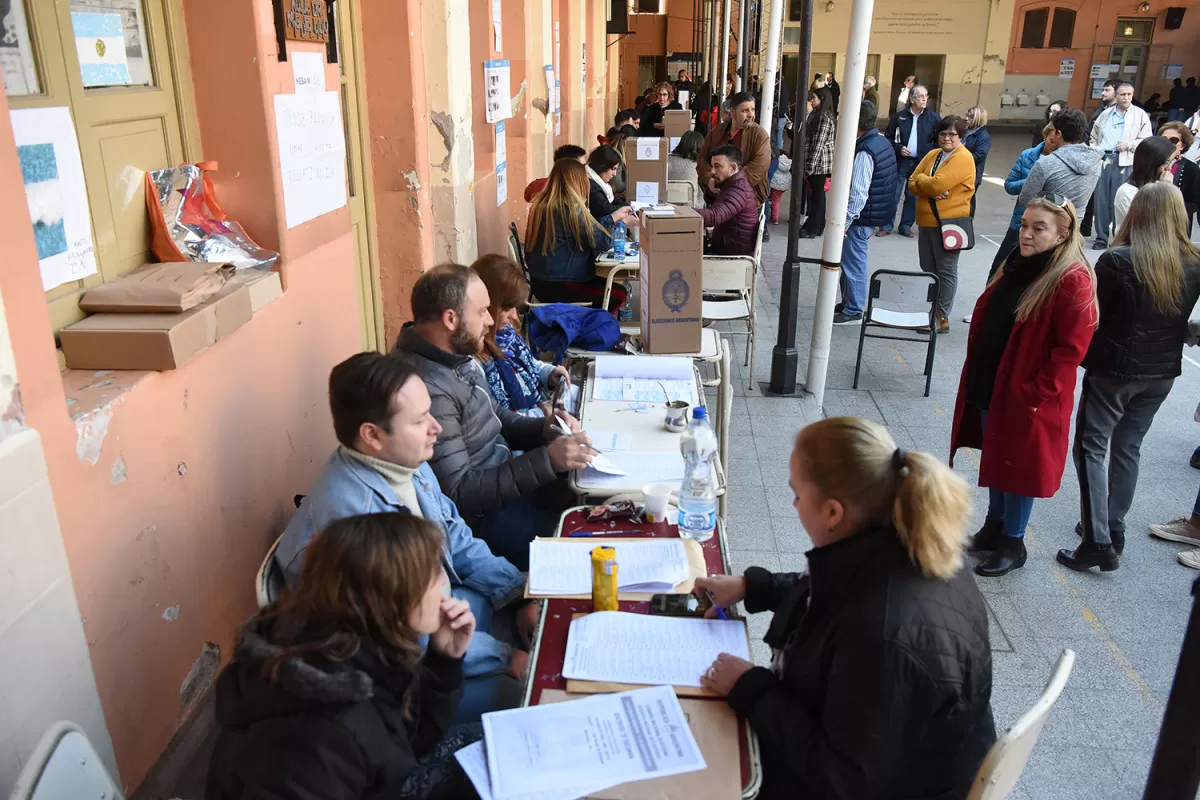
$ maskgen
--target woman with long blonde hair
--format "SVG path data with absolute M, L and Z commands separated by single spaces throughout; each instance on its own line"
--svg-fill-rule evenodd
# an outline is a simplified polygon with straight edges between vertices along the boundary
M 763 750 L 762 800 L 802 797 L 963 797 L 996 735 L 989 705 L 992 677 L 986 606 L 970 572 L 961 568 L 970 507 L 967 485 L 932 454 L 903 451 L 883 426 L 864 419 L 842 416 L 807 425 L 796 437 L 788 475 L 799 520 L 813 544 L 805 574 L 777 574 L 752 566 L 742 577 L 720 576 L 696 579 L 698 591 L 709 590 L 720 607 L 744 600 L 747 612 L 775 612 L 765 639 L 774 652 L 769 669 L 723 653 L 700 680 L 751 722 Z
M 545 186 L 532 203 L 527 224 L 525 249 L 532 291 L 541 302 L 572 302 L 589 301 L 598 308 L 605 289 L 605 279 L 596 275 L 594 262 L 597 255 L 611 248 L 610 231 L 617 223 L 631 218 L 632 212 L 627 205 L 597 220 L 590 213 L 588 203 L 590 188 L 586 167 L 572 159 L 555 162 Z M 608 309 L 615 313 L 626 299 L 626 293 L 614 285 Z
M 1105 571 L 1116 569 L 1125 543 L 1125 517 L 1132 503 L 1138 481 L 1140 445 L 1181 369 L 1183 347 L 1188 335 L 1188 318 L 1200 294 L 1200 250 L 1189 241 L 1183 197 L 1177 188 L 1164 181 L 1144 185 L 1135 195 L 1112 248 L 1099 257 L 1096 268 L 1101 320 L 1083 364 L 1085 372 L 1076 420 L 1073 454 L 1080 485 L 1081 522 L 1077 529 L 1084 539 L 1078 548 L 1060 550 L 1056 560 L 1072 569 L 1083 570 L 1096 566 Z M 1106 451 L 1110 462 L 1105 470 Z
M 970 541 L 969 550 L 988 554 L 974 569 L 978 575 L 996 578 L 1024 565 L 1027 556 L 1023 538 L 1035 497 L 1053 497 L 1059 488 L 1066 461 L 1077 369 L 1088 349 L 1098 319 L 1095 274 L 1083 254 L 1077 212 L 1070 200 L 1057 193 L 1042 193 L 1029 202 L 1022 216 L 1018 249 L 1009 256 L 975 305 L 955 408 L 951 445 L 951 465 L 959 447 L 981 450 L 978 485 L 989 488 L 989 505 L 985 525 Z

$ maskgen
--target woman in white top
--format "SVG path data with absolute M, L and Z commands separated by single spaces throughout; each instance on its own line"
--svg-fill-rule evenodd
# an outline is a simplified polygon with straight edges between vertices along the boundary
M 1175 152 L 1175 144 L 1162 136 L 1156 135 L 1147 138 L 1136 148 L 1131 172 L 1128 181 L 1120 186 L 1115 194 L 1114 203 L 1114 230 L 1119 231 L 1135 195 L 1142 186 L 1164 179 L 1171 181 L 1170 162 Z

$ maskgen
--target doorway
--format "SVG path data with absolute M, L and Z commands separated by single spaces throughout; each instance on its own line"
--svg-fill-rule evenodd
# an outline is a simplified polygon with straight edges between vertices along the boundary
M 898 99 L 905 80 L 909 75 L 916 75 L 920 83 L 926 87 L 929 92 L 929 109 L 939 112 L 945 62 L 945 55 L 896 55 L 892 73 L 889 112 L 897 110 Z M 880 116 L 884 116 L 882 109 Z
M 1135 96 L 1141 94 L 1141 86 L 1146 74 L 1146 69 L 1154 28 L 1154 20 L 1143 18 L 1118 18 L 1108 64 L 1118 66 L 1116 72 L 1110 74 L 1111 78 L 1125 80 L 1134 86 Z

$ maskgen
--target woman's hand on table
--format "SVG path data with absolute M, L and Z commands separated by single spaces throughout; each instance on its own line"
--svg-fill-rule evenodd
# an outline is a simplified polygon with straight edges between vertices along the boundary
M 740 576 L 717 575 L 697 578 L 694 585 L 693 594 L 699 598 L 705 598 L 705 590 L 711 593 L 716 606 L 727 608 L 744 599 L 746 588 L 745 578 Z M 715 607 L 710 607 L 705 614 L 705 618 L 713 618 L 717 616 Z
M 704 688 L 722 696 L 727 696 L 741 677 L 754 666 L 752 663 L 727 653 L 721 653 L 709 668 L 701 677 L 701 683 Z
M 631 206 L 625 205 L 615 210 L 612 215 L 614 225 L 619 222 L 627 221 L 631 219 L 636 219 L 633 215 L 633 211 Z

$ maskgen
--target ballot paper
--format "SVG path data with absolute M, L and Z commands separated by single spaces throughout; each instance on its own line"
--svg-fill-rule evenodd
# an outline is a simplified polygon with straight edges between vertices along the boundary
M 634 592 L 668 592 L 689 578 L 687 554 L 682 539 L 647 539 L 643 541 L 614 543 L 607 545 L 615 548 L 618 567 L 618 590 Z M 592 571 L 590 553 L 598 544 L 587 541 L 547 541 L 535 539 L 530 545 L 529 593 L 534 596 L 585 595 L 592 591 Z
M 602 782 L 605 787 L 627 782 L 699 771 L 707 766 L 672 688 L 663 686 L 618 693 L 595 695 L 580 700 L 487 713 L 482 716 L 491 793 L 494 800 L 516 800 L 532 793 L 574 789 L 588 783 Z
M 682 400 L 694 405 L 696 401 L 694 380 L 663 380 L 627 377 L 628 378 L 597 378 L 594 383 L 593 399 L 632 402 L 665 403 L 669 400 Z
M 486 747 L 484 741 L 479 741 L 456 752 L 455 757 L 472 783 L 481 800 L 494 800 L 486 759 Z M 574 800 L 592 793 L 601 791 L 613 785 L 607 778 L 591 785 L 574 788 L 530 792 L 511 796 L 508 800 Z
M 609 453 L 629 450 L 632 440 L 632 434 L 628 432 L 620 432 L 589 429 L 587 434 L 595 448 L 603 453 Z
M 655 482 L 672 483 L 683 480 L 686 465 L 680 452 L 627 451 L 608 454 L 608 459 L 627 473 L 624 476 L 601 472 L 589 466 L 580 472 L 578 478 L 579 484 L 591 488 L 602 488 L 609 485 L 617 486 L 638 485 Z M 716 482 L 715 468 L 711 478 Z
M 588 468 L 607 475 L 623 477 L 628 476 L 629 472 L 607 456 L 602 453 L 594 453 Z
M 745 623 L 740 619 L 728 620 L 648 615 L 616 611 L 612 612 L 597 612 L 572 620 L 569 629 L 566 654 L 562 674 L 569 679 L 619 683 L 699 687 L 701 677 L 722 652 L 750 661 Z

